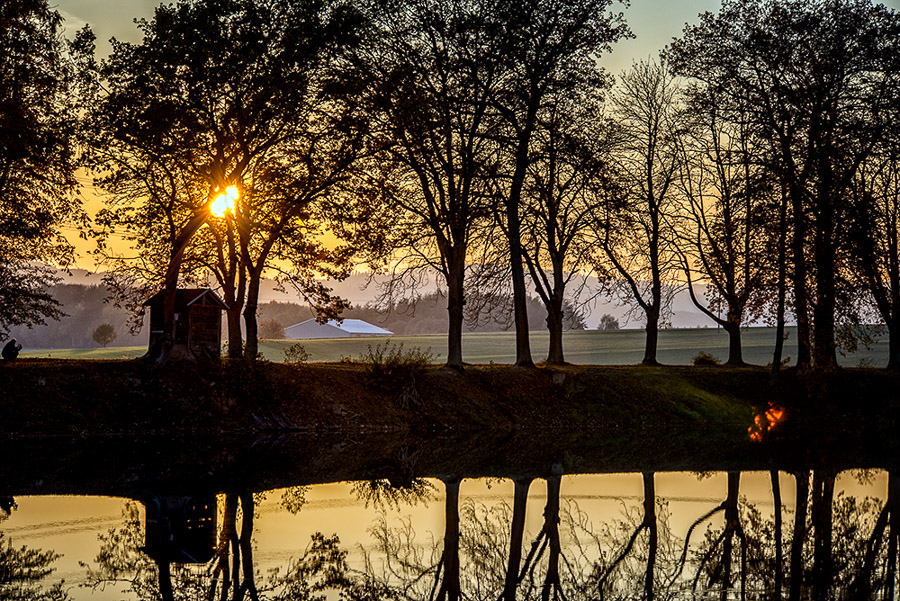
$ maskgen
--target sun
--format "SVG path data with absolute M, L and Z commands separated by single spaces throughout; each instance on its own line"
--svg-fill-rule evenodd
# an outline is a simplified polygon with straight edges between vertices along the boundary
M 211 214 L 217 217 L 224 217 L 228 211 L 234 212 L 235 202 L 239 196 L 237 188 L 234 186 L 229 186 L 225 191 L 217 196 L 213 201 L 210 207 Z

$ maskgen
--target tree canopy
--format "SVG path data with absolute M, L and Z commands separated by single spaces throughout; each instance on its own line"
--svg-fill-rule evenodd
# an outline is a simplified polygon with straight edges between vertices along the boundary
M 75 42 L 68 43 L 61 34 L 62 17 L 44 0 L 14 0 L 0 5 L 0 340 L 4 339 L 11 326 L 30 326 L 60 315 L 57 305 L 45 288 L 54 281 L 53 272 L 41 263 L 65 267 L 73 261 L 72 248 L 60 231 L 61 226 L 85 226 L 84 216 L 75 194 L 77 183 L 75 174 L 79 159 L 79 61 L 92 51 L 92 37 L 87 29 L 80 33 Z

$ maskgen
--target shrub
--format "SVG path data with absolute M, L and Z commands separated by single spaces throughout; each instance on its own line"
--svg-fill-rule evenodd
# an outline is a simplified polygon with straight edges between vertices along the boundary
M 721 360 L 709 353 L 702 351 L 693 357 L 692 362 L 693 366 L 714 366 L 721 365 Z
M 397 379 L 420 372 L 435 359 L 429 348 L 423 351 L 417 347 L 404 350 L 403 343 L 396 345 L 389 343 L 375 345 L 374 349 L 369 345 L 367 353 L 362 357 L 362 361 L 367 367 L 367 371 L 378 378 Z
M 416 377 L 435 359 L 429 348 L 424 351 L 416 347 L 404 351 L 403 344 L 397 345 L 387 343 L 377 345 L 374 349 L 369 345 L 368 351 L 362 358 L 362 362 L 365 366 L 375 386 L 391 393 L 398 394 L 397 398 L 401 406 L 405 409 L 421 405 L 421 399 L 416 388 Z
M 113 325 L 109 323 L 101 323 L 93 330 L 92 335 L 93 340 L 98 344 L 105 347 L 117 338 L 117 334 Z
M 310 356 L 301 343 L 295 343 L 283 351 L 284 361 L 285 363 L 294 364 L 304 364 L 309 360 Z
M 267 340 L 282 339 L 285 337 L 284 332 L 284 326 L 280 321 L 273 319 L 265 320 L 259 325 L 258 336 L 260 339 Z

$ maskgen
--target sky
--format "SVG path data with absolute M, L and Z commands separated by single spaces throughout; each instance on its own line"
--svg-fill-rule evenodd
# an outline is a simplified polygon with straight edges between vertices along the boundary
M 635 0 L 628 6 L 615 2 L 611 10 L 623 12 L 635 38 L 617 42 L 612 53 L 601 58 L 601 64 L 611 73 L 618 73 L 630 67 L 633 62 L 654 56 L 674 38 L 680 35 L 685 24 L 696 22 L 699 14 L 705 11 L 716 12 L 722 0 Z M 97 52 L 99 57 L 105 57 L 110 49 L 109 39 L 113 37 L 123 41 L 140 42 L 140 33 L 133 20 L 152 17 L 154 8 L 161 3 L 157 0 L 58 0 L 53 4 L 65 19 L 65 27 L 70 35 L 88 23 L 97 36 Z M 67 232 L 79 255 L 78 267 L 93 270 L 93 260 L 87 254 L 94 244 L 88 241 L 79 240 L 76 231 Z M 92 214 L 101 207 L 101 202 L 88 184 L 82 190 L 86 209 Z M 888 0 L 883 3 L 896 10 L 900 10 L 900 0 Z
M 715 11 L 720 4 L 720 0 L 635 0 L 631 5 L 626 7 L 618 2 L 613 4 L 613 11 L 623 11 L 636 39 L 619 42 L 611 56 L 605 57 L 603 65 L 615 73 L 629 66 L 633 60 L 645 58 L 656 53 L 675 36 L 679 35 L 685 23 L 695 21 L 698 14 L 704 11 Z M 97 51 L 102 57 L 109 52 L 109 38 L 114 37 L 121 40 L 138 42 L 140 38 L 134 19 L 151 17 L 155 6 L 160 3 L 156 0 L 57 0 L 54 4 L 65 19 L 67 29 L 74 31 L 89 23 L 97 35 Z M 892 0 L 886 4 L 896 7 L 900 6 L 900 0 Z
M 619 42 L 612 54 L 603 59 L 604 66 L 612 72 L 617 72 L 630 66 L 631 62 L 654 55 L 681 32 L 685 23 L 696 22 L 698 14 L 705 11 L 716 12 L 721 0 L 634 0 L 628 7 L 616 2 L 611 10 L 624 12 L 627 21 L 636 38 Z M 111 37 L 127 41 L 139 41 L 140 37 L 133 21 L 137 18 L 150 18 L 159 0 L 57 0 L 54 4 L 66 20 L 66 27 L 71 30 L 78 30 L 85 24 L 90 24 L 97 36 L 97 52 L 102 56 L 108 53 L 110 47 L 108 41 Z M 900 10 L 900 0 L 885 0 L 884 5 Z

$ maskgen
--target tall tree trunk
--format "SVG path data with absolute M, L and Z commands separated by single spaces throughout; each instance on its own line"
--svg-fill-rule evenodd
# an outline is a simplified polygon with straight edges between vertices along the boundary
M 805 247 L 806 224 L 803 203 L 803 193 L 798 189 L 791 190 L 792 214 L 794 225 L 794 238 L 792 242 L 794 273 L 794 293 L 795 315 L 797 323 L 798 353 L 797 368 L 805 368 L 809 366 L 811 360 L 810 337 L 810 327 L 808 314 L 807 269 Z
M 243 265 L 239 260 L 235 239 L 233 219 L 229 217 L 226 221 L 227 226 L 225 239 L 219 241 L 218 258 L 218 276 L 222 291 L 223 300 L 228 307 L 226 311 L 226 321 L 228 336 L 228 344 L 227 357 L 234 359 L 241 358 L 243 354 L 243 338 L 240 325 L 241 315 L 245 299 L 246 287 L 246 272 Z
M 516 367 L 533 367 L 534 363 L 531 355 L 527 311 L 527 296 L 521 239 L 521 226 L 520 211 L 522 190 L 524 185 L 530 160 L 529 154 L 530 142 L 537 118 L 537 101 L 532 100 L 527 108 L 525 118 L 516 141 L 515 168 L 511 181 L 505 207 L 513 289 L 514 315 L 516 338 Z
M 836 294 L 835 271 L 836 267 L 833 228 L 833 209 L 830 190 L 821 196 L 815 239 L 816 283 L 816 301 L 814 309 L 814 354 L 813 361 L 817 368 L 832 369 L 837 365 L 835 338 L 835 322 Z
M 515 601 L 518 582 L 518 573 L 520 568 L 524 535 L 528 491 L 531 483 L 531 478 L 514 480 L 514 501 L 511 528 L 509 554 L 504 586 L 503 601 Z
M 733 366 L 741 366 L 745 365 L 742 356 L 741 331 L 740 322 L 734 320 L 730 310 L 728 318 L 724 327 L 729 337 L 729 352 L 727 364 Z
M 246 339 L 246 348 L 244 356 L 247 360 L 255 361 L 258 354 L 258 330 L 257 315 L 259 291 L 261 280 L 261 270 L 251 269 L 248 274 L 249 278 L 247 294 L 247 301 L 243 313 L 245 323 Z
M 657 354 L 659 326 L 659 319 L 660 313 L 658 303 L 651 306 L 646 312 L 647 322 L 645 328 L 646 337 L 645 340 L 645 354 L 642 363 L 646 365 L 658 365 Z
M 646 601 L 654 601 L 654 576 L 658 545 L 658 532 L 656 510 L 654 472 L 646 472 L 642 474 L 643 478 L 644 495 L 643 506 L 644 513 L 643 522 L 648 529 L 648 556 L 644 582 L 644 593 Z
M 245 299 L 246 289 L 247 283 L 245 270 L 239 264 L 238 269 L 236 289 L 233 289 L 230 295 L 230 299 L 225 302 L 230 306 L 226 313 L 226 317 L 228 332 L 228 358 L 238 359 L 243 356 L 243 339 L 240 321 Z
M 790 580 L 789 601 L 800 601 L 801 597 L 805 570 L 803 563 L 803 548 L 807 533 L 807 525 L 809 486 L 809 470 L 795 474 L 796 484 L 795 511 L 795 518 L 791 545 L 790 568 Z
M 513 284 L 514 318 L 516 337 L 516 357 L 515 366 L 528 368 L 534 366 L 530 348 L 526 290 L 524 278 L 524 268 L 521 255 L 521 245 L 518 239 L 519 233 L 517 208 L 509 213 L 516 212 L 516 234 L 510 234 L 511 262 L 511 268 Z M 516 238 L 515 242 L 511 241 L 514 236 Z
M 772 487 L 774 511 L 774 528 L 775 562 L 774 590 L 773 599 L 779 601 L 782 597 L 784 560 L 783 555 L 783 537 L 782 502 L 779 475 L 778 470 L 770 470 L 770 478 Z
M 240 359 L 243 355 L 243 337 L 241 327 L 241 315 L 243 308 L 243 302 L 230 307 L 226 312 L 226 317 L 228 336 L 228 357 L 234 359 Z
M 459 526 L 459 498 L 460 478 L 452 478 L 444 481 L 446 498 L 445 503 L 445 530 L 443 560 L 443 579 L 438 600 L 456 601 L 460 600 L 460 577 L 459 544 L 460 533 Z
M 560 584 L 559 565 L 561 550 L 559 531 L 560 487 L 562 476 L 555 474 L 547 478 L 547 500 L 544 511 L 544 528 L 547 538 L 549 551 L 547 569 L 541 593 L 541 601 L 549 601 L 551 591 L 559 591 Z M 560 596 L 556 594 L 554 598 Z
M 812 599 L 816 601 L 824 601 L 828 599 L 833 579 L 832 568 L 833 499 L 835 478 L 834 474 L 820 470 L 815 470 L 813 478 L 812 516 L 812 524 L 814 532 L 813 584 Z
M 463 370 L 462 345 L 462 334 L 464 314 L 464 293 L 465 257 L 459 257 L 454 254 L 449 265 L 449 272 L 447 277 L 449 330 L 448 335 L 448 354 L 446 366 L 458 370 Z
M 775 345 L 772 364 L 772 374 L 779 374 L 783 359 L 783 351 L 785 335 L 785 319 L 787 279 L 787 207 L 788 201 L 786 192 L 782 188 L 782 198 L 779 207 L 779 221 L 777 269 L 776 331 Z
M 551 365 L 561 365 L 565 363 L 563 347 L 563 296 L 554 292 L 547 307 L 548 312 L 546 320 L 549 334 L 549 345 L 547 363 Z

